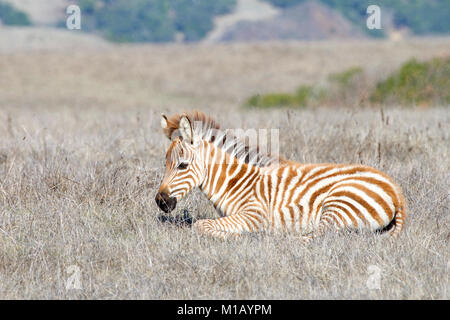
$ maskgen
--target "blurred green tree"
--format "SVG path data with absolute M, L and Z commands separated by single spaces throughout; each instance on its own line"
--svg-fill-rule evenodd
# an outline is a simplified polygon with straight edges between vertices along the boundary
M 0 2 L 0 22 L 6 25 L 15 25 L 26 26 L 31 25 L 31 22 L 27 14 L 15 8 L 11 5 L 9 3 L 5 3 L 1 1 Z
M 206 0 L 80 0 L 79 4 L 83 15 L 83 29 L 99 32 L 111 40 L 122 42 L 160 42 L 173 41 L 177 32 L 182 34 L 185 41 L 196 41 L 202 39 L 214 26 L 213 19 L 215 15 L 224 14 L 231 11 L 237 0 L 216 0 L 212 1 Z

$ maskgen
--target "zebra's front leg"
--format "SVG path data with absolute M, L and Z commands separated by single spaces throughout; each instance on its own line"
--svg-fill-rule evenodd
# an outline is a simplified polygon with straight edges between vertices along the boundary
M 196 221 L 193 225 L 194 229 L 205 235 L 207 235 L 223 239 L 234 238 L 245 232 L 256 232 L 262 230 L 265 225 L 265 218 L 258 214 L 245 212 L 215 219 L 204 219 Z

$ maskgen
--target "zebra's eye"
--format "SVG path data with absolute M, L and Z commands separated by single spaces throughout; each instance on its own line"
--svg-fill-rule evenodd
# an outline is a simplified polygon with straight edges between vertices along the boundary
M 183 162 L 179 164 L 177 168 L 177 169 L 181 169 L 182 170 L 187 168 L 188 167 L 188 163 L 187 162 Z

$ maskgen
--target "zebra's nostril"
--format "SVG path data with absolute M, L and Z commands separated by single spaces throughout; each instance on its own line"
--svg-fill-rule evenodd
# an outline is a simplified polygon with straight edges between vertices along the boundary
M 167 213 L 172 211 L 176 206 L 177 201 L 176 198 L 171 197 L 165 193 L 158 193 L 155 198 L 155 201 L 160 209 Z

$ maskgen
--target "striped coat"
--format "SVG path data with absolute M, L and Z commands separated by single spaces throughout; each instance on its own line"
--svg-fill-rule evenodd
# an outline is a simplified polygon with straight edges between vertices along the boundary
M 178 115 L 168 118 L 163 115 L 161 122 L 164 133 L 172 141 L 166 155 L 166 171 L 155 200 L 159 207 L 166 212 L 172 211 L 178 201 L 184 197 L 195 187 L 199 187 L 211 201 L 220 214 L 221 218 L 198 220 L 193 226 L 202 233 L 222 238 L 239 235 L 244 232 L 254 232 L 262 230 L 276 230 L 301 235 L 306 242 L 328 230 L 351 229 L 365 228 L 374 231 L 387 231 L 395 237 L 402 229 L 406 213 L 405 204 L 400 188 L 385 174 L 371 167 L 359 165 L 323 164 L 301 164 L 278 157 L 260 155 L 257 150 L 249 147 L 236 138 L 221 130 L 215 121 L 198 112 L 188 114 Z M 180 135 L 174 137 L 174 132 Z

